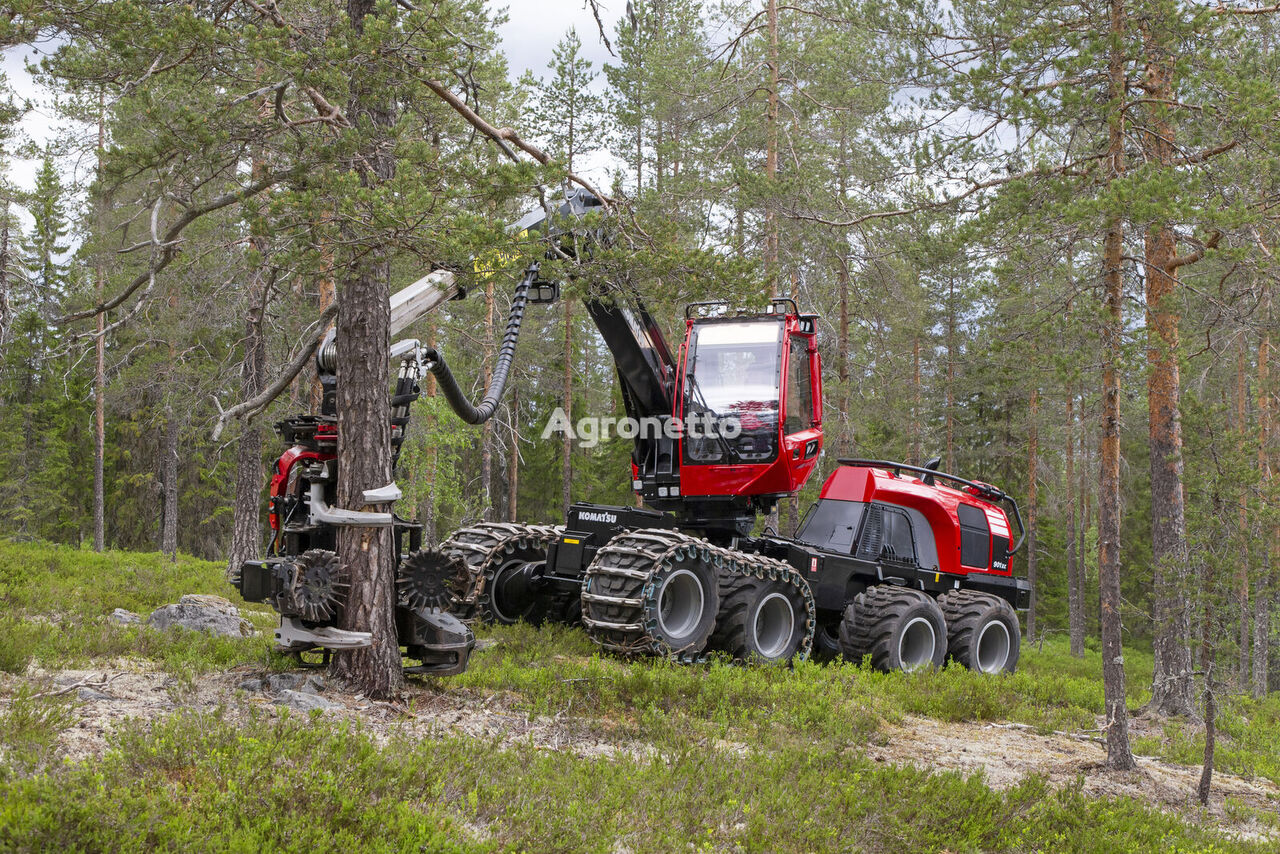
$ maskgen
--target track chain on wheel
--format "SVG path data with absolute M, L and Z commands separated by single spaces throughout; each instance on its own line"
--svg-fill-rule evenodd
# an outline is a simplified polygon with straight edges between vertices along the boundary
M 484 522 L 457 530 L 439 546 L 439 551 L 446 555 L 461 558 L 464 566 L 465 577 L 460 576 L 452 591 L 449 611 L 462 619 L 489 622 L 493 619 L 490 585 L 494 574 L 505 563 L 504 559 L 525 551 L 531 556 L 540 553 L 543 560 L 549 545 L 563 533 L 563 527 L 558 526 Z
M 643 529 L 617 535 L 599 550 L 587 570 L 582 590 L 582 622 L 590 637 L 603 648 L 628 655 L 651 654 L 685 658 L 697 656 L 703 649 L 673 649 L 655 636 L 658 588 L 654 578 L 660 570 L 674 568 L 684 561 L 697 560 L 712 567 L 721 586 L 736 576 L 752 577 L 794 586 L 802 598 L 805 617 L 804 638 L 797 654 L 807 656 L 812 646 L 816 608 L 807 582 L 789 565 L 774 559 L 713 545 L 703 539 L 665 529 Z

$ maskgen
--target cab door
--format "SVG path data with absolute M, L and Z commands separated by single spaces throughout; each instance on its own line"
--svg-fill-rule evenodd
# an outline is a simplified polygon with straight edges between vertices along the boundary
M 807 479 L 815 465 L 822 446 L 821 362 L 816 345 L 816 335 L 796 321 L 787 323 L 787 333 L 784 345 L 784 366 L 782 432 L 782 446 L 792 490 L 800 487 Z

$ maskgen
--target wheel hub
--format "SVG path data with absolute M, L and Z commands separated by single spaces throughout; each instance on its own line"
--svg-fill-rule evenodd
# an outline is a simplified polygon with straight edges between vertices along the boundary
M 794 610 L 788 597 L 779 592 L 773 592 L 763 598 L 756 613 L 754 628 L 757 646 L 762 657 L 769 659 L 779 658 L 786 653 L 794 632 L 795 622 Z
M 673 645 L 694 631 L 702 617 L 705 599 L 701 580 L 689 570 L 678 569 L 668 576 L 659 595 L 658 606 L 659 627 Z
M 976 644 L 976 662 L 980 671 L 988 674 L 1001 672 L 1007 662 L 1011 647 L 1011 638 L 1007 626 L 999 620 L 994 620 L 984 625 L 980 632 Z
M 900 636 L 898 645 L 899 659 L 902 669 L 907 672 L 913 672 L 932 664 L 937 642 L 935 630 L 931 622 L 924 617 L 916 617 L 907 623 Z

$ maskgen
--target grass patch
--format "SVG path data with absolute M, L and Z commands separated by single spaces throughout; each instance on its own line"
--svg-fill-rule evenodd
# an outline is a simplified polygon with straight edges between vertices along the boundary
M 0 540 L 0 639 L 0 671 L 21 674 L 32 660 L 47 668 L 84 667 L 98 660 L 141 656 L 172 672 L 202 673 L 251 662 L 274 664 L 270 633 L 278 618 L 266 608 L 245 603 L 226 581 L 223 565 L 180 555 L 175 562 L 160 554 L 110 551 L 101 553 L 44 543 L 18 543 Z M 211 593 L 229 599 L 254 626 L 267 632 L 254 638 L 224 638 L 180 630 L 158 631 L 142 626 L 120 626 L 105 619 L 116 607 L 146 616 L 157 607 L 174 602 L 187 593 Z
M 777 746 L 803 744 L 835 750 L 862 743 L 885 722 L 898 722 L 907 714 L 947 721 L 1011 721 L 1031 725 L 1044 732 L 1056 730 L 1076 732 L 1094 729 L 1103 710 L 1100 653 L 1091 650 L 1082 660 L 1070 656 L 1065 638 L 1024 649 L 1017 674 L 993 677 L 952 666 L 931 674 L 886 674 L 846 663 L 824 665 L 806 662 L 791 668 L 731 665 L 723 662 L 686 666 L 650 659 L 628 661 L 601 655 L 582 631 L 556 625 L 537 629 L 523 625 L 482 628 L 479 633 L 497 644 L 475 655 L 467 673 L 439 682 L 442 688 L 464 687 L 507 695 L 518 708 L 537 715 L 569 714 L 610 719 L 625 734 L 659 743 L 671 736 L 673 718 L 703 739 L 718 738 Z M 1280 695 L 1274 694 L 1262 702 L 1238 695 L 1222 698 L 1216 769 L 1280 782 L 1280 757 L 1273 748 L 1280 740 Z M 1135 752 L 1191 766 L 1202 762 L 1203 729 L 1172 720 L 1163 739 L 1135 738 Z M 1148 701 L 1153 659 L 1148 651 L 1126 650 L 1129 705 L 1134 709 Z
M 304 719 L 256 720 L 242 730 L 215 716 L 184 714 L 145 729 L 131 724 L 116 736 L 117 749 L 94 766 L 80 765 L 0 783 L 0 848 L 264 850 L 435 850 L 673 851 L 677 850 L 812 851 L 842 850 L 968 851 L 1039 850 L 1074 851 L 1265 850 L 1222 837 L 1131 801 L 1088 799 L 1075 790 L 1051 791 L 1037 778 L 1001 793 L 988 788 L 980 777 L 877 765 L 855 753 L 801 745 L 738 755 L 696 747 L 647 758 L 598 759 L 461 738 L 393 743 L 381 750 L 360 730 L 313 725 Z
M 74 723 L 75 718 L 70 699 L 64 696 L 41 697 L 32 686 L 22 685 L 0 710 L 0 780 L 19 774 L 29 774 L 47 767 L 54 760 L 57 736 Z

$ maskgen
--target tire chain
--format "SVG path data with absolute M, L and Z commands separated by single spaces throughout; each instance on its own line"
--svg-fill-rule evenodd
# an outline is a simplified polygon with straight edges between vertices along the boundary
M 457 530 L 438 546 L 441 552 L 461 558 L 465 564 L 465 578 L 459 576 L 460 588 L 452 592 L 450 612 L 464 620 L 488 619 L 489 585 L 502 557 L 522 548 L 541 548 L 545 554 L 546 548 L 563 533 L 563 526 L 484 522 Z
M 790 584 L 799 591 L 804 602 L 805 635 L 796 655 L 805 659 L 811 650 L 816 624 L 816 607 L 809 585 L 798 571 L 783 561 L 710 544 L 707 540 L 664 529 L 644 529 L 620 534 L 601 547 L 587 570 L 582 591 L 582 622 L 592 640 L 603 648 L 626 655 L 653 654 L 689 661 L 702 651 L 671 650 L 651 635 L 657 621 L 645 618 L 646 613 L 656 612 L 657 587 L 653 578 L 660 569 L 672 566 L 675 561 L 694 558 L 709 563 L 715 568 L 718 582 L 723 584 L 733 576 L 746 576 Z

